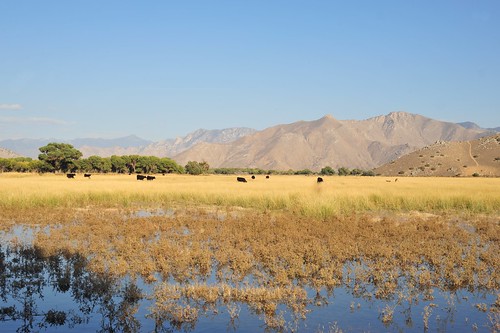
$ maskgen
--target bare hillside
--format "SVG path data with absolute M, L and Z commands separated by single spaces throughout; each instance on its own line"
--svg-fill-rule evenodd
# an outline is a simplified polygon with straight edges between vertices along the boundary
M 10 150 L 3 148 L 0 147 L 0 158 L 12 158 L 19 157 L 20 155 Z
M 175 156 L 177 162 L 183 164 L 191 160 L 206 161 L 213 167 L 256 167 L 266 169 L 286 170 L 291 169 L 297 170 L 304 169 L 318 170 L 327 165 L 337 168 L 344 166 L 354 168 L 371 169 L 427 145 L 440 140 L 453 141 L 474 139 L 486 135 L 487 131 L 480 129 L 468 129 L 454 123 L 442 122 L 414 114 L 402 112 L 394 112 L 387 115 L 359 121 L 351 120 L 338 120 L 329 115 L 314 121 L 303 121 L 271 127 L 226 144 L 201 143 Z
M 500 134 L 481 138 L 476 140 L 457 142 L 448 142 L 440 141 L 411 153 L 380 167 L 375 169 L 375 173 L 387 176 L 407 175 L 408 176 L 471 176 L 475 174 L 482 176 L 500 176 Z

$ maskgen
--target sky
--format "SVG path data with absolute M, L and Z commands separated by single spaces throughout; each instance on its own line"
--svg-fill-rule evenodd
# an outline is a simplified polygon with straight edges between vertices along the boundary
M 35 138 L 115 138 L 134 134 L 142 138 L 156 141 L 185 135 L 200 128 L 213 129 L 248 127 L 259 130 L 280 124 L 319 119 L 328 113 L 339 120 L 360 120 L 397 111 L 406 111 L 439 120 L 454 122 L 472 121 L 483 127 L 500 127 L 500 0 L 385 1 L 361 0 L 357 1 L 253 0 L 244 1 L 190 0 L 183 1 L 43 0 L 0 0 L 0 139 Z

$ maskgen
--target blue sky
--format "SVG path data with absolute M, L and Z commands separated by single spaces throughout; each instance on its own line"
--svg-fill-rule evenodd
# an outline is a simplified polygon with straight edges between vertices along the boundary
M 233 127 L 249 127 L 257 129 L 303 120 L 315 120 L 329 113 L 338 119 L 364 119 L 394 111 L 406 111 L 450 122 L 473 121 L 484 127 L 500 126 L 500 0 L 472 1 L 453 0 L 433 1 L 207 1 L 50 1 L 0 0 L 0 138 L 54 138 L 69 139 L 87 137 L 111 138 L 134 134 L 146 139 L 157 140 L 182 136 L 199 128 L 218 129 Z

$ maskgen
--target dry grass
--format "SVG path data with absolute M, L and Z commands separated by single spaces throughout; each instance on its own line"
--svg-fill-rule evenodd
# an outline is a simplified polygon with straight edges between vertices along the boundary
M 306 216 L 321 217 L 358 212 L 390 211 L 399 212 L 415 211 L 428 212 L 449 212 L 499 214 L 500 200 L 500 179 L 454 178 L 400 178 L 398 182 L 387 183 L 385 177 L 325 177 L 325 183 L 317 184 L 314 177 L 298 176 L 272 176 L 269 180 L 261 176 L 246 183 L 237 183 L 234 176 L 187 176 L 177 175 L 159 176 L 154 182 L 136 181 L 133 175 L 94 175 L 91 180 L 80 177 L 76 179 L 68 179 L 63 175 L 0 174 L 0 209 L 16 209 L 40 207 L 78 207 L 82 208 L 92 206 L 130 208 L 200 205 L 223 207 L 239 207 L 255 209 L 262 211 L 285 211 Z

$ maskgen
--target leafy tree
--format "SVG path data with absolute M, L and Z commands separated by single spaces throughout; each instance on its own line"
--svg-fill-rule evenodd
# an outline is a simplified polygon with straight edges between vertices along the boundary
M 33 172 L 44 173 L 42 172 L 47 172 L 50 171 L 46 169 L 49 165 L 46 163 L 42 161 L 38 160 L 33 160 L 31 161 L 30 162 L 30 171 Z
M 350 174 L 350 170 L 348 168 L 342 167 L 338 169 L 338 175 L 342 176 L 346 176 Z
M 352 169 L 350 173 L 352 175 L 359 175 L 363 174 L 363 170 L 356 168 L 354 169 Z
M 0 172 L 8 172 L 12 171 L 12 167 L 13 163 L 12 159 L 6 158 L 0 158 Z
M 110 158 L 111 166 L 111 170 L 112 172 L 121 173 L 127 173 L 130 171 L 129 170 L 126 163 L 126 159 L 122 156 L 112 155 Z
M 88 163 L 88 164 L 85 171 L 92 172 L 96 172 L 103 173 L 110 172 L 112 168 L 111 160 L 107 158 L 103 158 L 99 156 L 94 155 L 92 156 L 91 156 L 86 159 Z
M 314 172 L 309 169 L 302 169 L 304 170 L 299 170 L 294 173 L 297 175 L 310 175 L 314 173 Z
M 47 145 L 39 148 L 41 153 L 38 157 L 39 160 L 45 162 L 52 167 L 53 171 L 60 171 L 64 172 L 71 171 L 76 169 L 75 161 L 77 161 L 82 157 L 82 153 L 70 144 L 62 143 L 50 143 Z
M 331 167 L 329 166 L 325 166 L 327 167 L 322 168 L 320 172 L 321 175 L 333 175 L 335 174 L 335 170 Z
M 205 161 L 200 162 L 199 164 L 203 171 L 203 173 L 207 173 L 208 172 L 210 168 L 208 163 Z
M 181 174 L 185 172 L 184 168 L 176 163 L 174 160 L 164 157 L 166 158 L 161 158 L 158 165 L 158 171 L 164 173 L 181 173 Z
M 123 156 L 124 159 L 129 170 L 129 173 L 136 173 L 136 167 L 140 157 L 139 155 L 129 155 L 127 156 Z
M 204 166 L 202 166 L 199 162 L 193 161 L 188 161 L 188 162 L 185 167 L 186 174 L 187 173 L 193 175 L 199 175 L 204 173 Z

